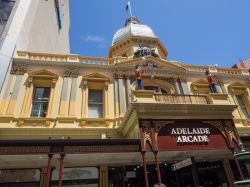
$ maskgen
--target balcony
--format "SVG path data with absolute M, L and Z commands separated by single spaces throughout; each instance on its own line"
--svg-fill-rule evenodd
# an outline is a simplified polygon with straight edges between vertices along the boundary
M 155 101 L 158 102 L 164 103 L 181 104 L 208 104 L 207 96 L 193 95 L 178 95 L 160 94 L 155 94 Z
M 134 90 L 136 91 L 132 91 L 131 96 L 133 102 L 143 102 L 147 103 L 148 102 L 153 103 L 157 103 L 176 104 L 210 104 L 210 103 L 207 96 L 203 95 L 181 95 L 163 94 L 155 94 L 155 92 L 154 91 L 146 90 Z
M 131 92 L 131 97 L 133 102 L 150 103 L 156 103 L 175 104 L 210 104 L 225 105 L 231 104 L 228 98 L 228 94 L 216 94 L 212 93 L 207 95 L 183 95 L 163 94 L 157 94 L 153 91 L 149 90 L 135 90 Z

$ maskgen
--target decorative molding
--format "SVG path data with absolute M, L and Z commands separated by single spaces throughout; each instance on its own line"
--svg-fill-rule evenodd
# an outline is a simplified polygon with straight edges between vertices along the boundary
M 238 139 L 235 131 L 234 124 L 233 125 L 231 121 L 226 121 L 225 124 L 226 122 L 226 127 L 227 127 L 230 138 L 235 140 L 237 144 L 241 151 L 244 151 L 245 150 L 242 142 L 240 139 Z
M 26 65 L 22 64 L 18 65 L 16 64 L 17 65 L 12 65 L 12 67 L 10 73 L 11 74 L 20 75 L 24 75 L 27 71 Z
M 84 89 L 86 89 L 88 86 L 88 81 L 87 80 L 83 80 L 82 83 Z
M 110 82 L 106 81 L 105 80 L 104 85 L 105 90 L 107 90 L 109 85 L 109 83 Z
M 142 129 L 143 129 L 144 137 L 144 143 L 148 142 L 152 145 L 153 145 L 152 142 L 151 134 L 151 130 L 150 121 L 143 120 L 141 123 Z
M 119 70 L 115 70 L 113 74 L 114 78 L 122 79 L 126 76 L 129 76 L 129 72 L 124 72 Z
M 221 132 L 225 139 L 227 139 L 227 137 L 224 131 L 223 123 L 220 121 L 202 121 L 202 123 L 206 123 L 211 125 L 216 128 Z
M 178 79 L 179 77 L 180 82 L 185 82 L 186 83 L 187 82 L 187 78 L 181 77 L 179 75 Z
M 52 120 L 51 120 L 47 118 L 27 118 L 23 119 L 25 118 L 21 118 L 18 120 L 19 119 L 14 120 L 17 121 L 16 126 L 19 127 L 29 126 L 30 127 L 48 127 L 52 124 Z
M 168 125 L 170 125 L 176 122 L 174 121 L 153 121 L 153 124 L 155 128 L 155 132 L 158 133 L 159 133 L 162 128 Z
M 90 146 L 64 146 L 64 152 L 67 153 L 83 153 L 100 152 L 106 153 L 115 152 L 136 152 L 140 151 L 139 146 L 140 145 L 94 145 Z
M 50 146 L 13 146 L 9 147 L 5 146 L 7 147 L 0 147 L 0 154 L 2 155 L 9 154 L 7 155 L 14 154 L 22 154 L 39 153 L 49 153 L 50 151 Z
M 79 76 L 79 68 L 68 68 L 70 69 L 66 69 L 63 76 L 65 77 L 69 77 L 76 78 Z
M 227 121 L 225 122 L 226 126 L 226 127 L 228 131 L 228 133 L 231 139 L 234 139 L 238 144 L 238 140 L 236 135 L 234 129 L 233 125 L 231 121 Z

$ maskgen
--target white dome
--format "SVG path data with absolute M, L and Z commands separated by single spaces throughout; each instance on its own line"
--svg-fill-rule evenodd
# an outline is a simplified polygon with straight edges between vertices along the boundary
M 151 37 L 156 38 L 156 37 L 152 29 L 146 25 L 139 24 L 135 23 L 130 23 L 125 27 L 118 30 L 115 34 L 112 41 L 112 46 L 117 43 L 121 41 L 130 36 L 136 36 Z

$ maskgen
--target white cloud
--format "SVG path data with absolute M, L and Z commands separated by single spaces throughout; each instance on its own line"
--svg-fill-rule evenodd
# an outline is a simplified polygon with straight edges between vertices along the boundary
M 83 40 L 85 42 L 90 42 L 97 43 L 98 48 L 104 48 L 105 46 L 105 38 L 101 36 L 90 35 L 84 36 L 81 35 L 80 37 L 82 41 Z

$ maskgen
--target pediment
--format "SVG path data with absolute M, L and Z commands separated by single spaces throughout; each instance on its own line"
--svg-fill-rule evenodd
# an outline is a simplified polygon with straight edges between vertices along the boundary
M 247 85 L 243 82 L 237 81 L 235 82 L 234 82 L 227 87 L 247 87 Z
M 191 83 L 191 85 L 196 86 L 209 86 L 208 81 L 203 79 L 199 79 L 199 80 L 194 81 L 196 82 Z
M 34 77 L 45 78 L 58 78 L 58 75 L 52 72 L 45 69 L 37 71 L 36 71 L 29 74 L 30 77 Z
M 144 67 L 145 68 L 154 69 L 152 68 L 159 69 L 163 69 L 177 71 L 185 71 L 186 69 L 180 64 L 176 62 L 168 62 L 168 61 L 157 58 L 151 56 L 147 56 L 149 57 L 139 58 L 135 59 L 121 62 L 116 64 L 117 67 L 133 67 L 133 69 L 136 65 L 140 65 Z
M 100 80 L 107 81 L 110 79 L 108 77 L 103 75 L 99 73 L 91 73 L 93 74 L 89 74 L 85 76 L 83 76 L 83 80 Z

